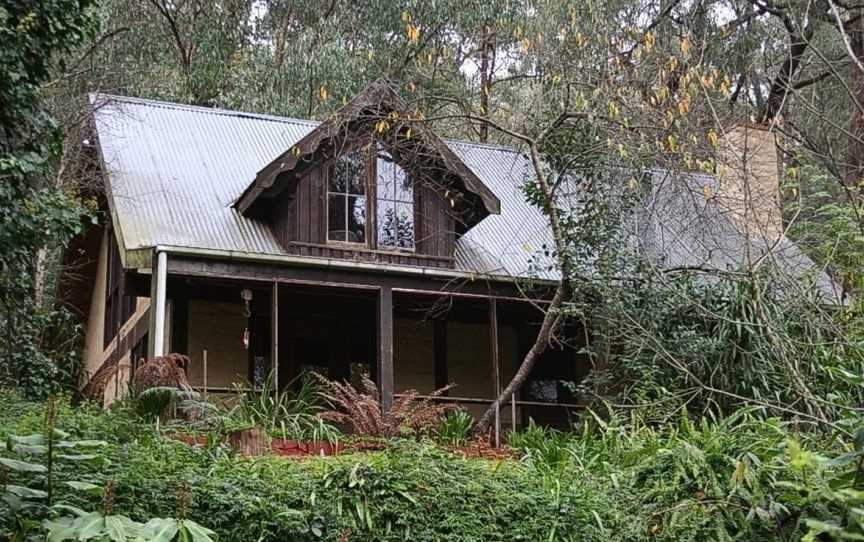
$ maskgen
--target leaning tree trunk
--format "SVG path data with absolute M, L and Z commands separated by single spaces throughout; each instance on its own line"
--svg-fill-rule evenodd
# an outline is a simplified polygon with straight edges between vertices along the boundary
M 557 287 L 555 295 L 546 311 L 535 341 L 523 360 L 511 381 L 479 419 L 475 427 L 476 433 L 481 434 L 488 430 L 494 418 L 495 412 L 499 410 L 501 405 L 507 402 L 522 386 L 529 376 L 538 359 L 545 351 L 561 320 L 560 309 L 562 302 L 570 295 L 566 280 L 562 279 Z

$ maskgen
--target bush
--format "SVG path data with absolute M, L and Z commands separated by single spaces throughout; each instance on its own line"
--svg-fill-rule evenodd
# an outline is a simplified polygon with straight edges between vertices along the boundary
M 533 541 L 537 540 L 624 541 L 779 540 L 839 540 L 859 536 L 864 434 L 854 442 L 819 433 L 797 433 L 794 426 L 777 419 L 764 419 L 758 412 L 742 411 L 721 420 L 681 418 L 662 427 L 646 425 L 640 415 L 601 417 L 587 414 L 574 434 L 533 425 L 510 435 L 510 445 L 522 453 L 522 461 L 466 459 L 425 441 L 394 439 L 384 451 L 324 458 L 288 459 L 272 456 L 253 459 L 215 454 L 161 437 L 127 405 L 106 412 L 87 406 L 73 410 L 66 401 L 58 410 L 57 426 L 77 438 L 101 438 L 109 443 L 103 452 L 112 465 L 95 467 L 87 462 L 58 462 L 57 480 L 78 480 L 101 485 L 114 481 L 113 512 L 143 523 L 153 517 L 186 517 L 215 530 L 222 541 L 269 540 L 325 541 L 374 540 Z M 4 391 L 0 419 L 0 433 L 36 433 L 45 419 L 40 407 Z M 99 507 L 99 495 L 79 494 L 57 485 L 58 498 L 90 511 Z M 10 413 L 25 412 L 19 420 Z

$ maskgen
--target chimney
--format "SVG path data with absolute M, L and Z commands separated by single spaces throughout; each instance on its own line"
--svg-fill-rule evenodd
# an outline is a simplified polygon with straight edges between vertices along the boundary
M 717 170 L 719 185 L 716 196 L 717 203 L 727 209 L 740 228 L 751 237 L 773 241 L 779 238 L 783 231 L 779 194 L 779 169 L 775 133 L 767 126 L 741 123 L 727 130 L 721 139 Z

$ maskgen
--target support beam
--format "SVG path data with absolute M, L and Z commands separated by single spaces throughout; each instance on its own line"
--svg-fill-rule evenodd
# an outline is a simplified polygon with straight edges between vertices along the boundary
M 433 356 L 435 389 L 439 389 L 449 384 L 447 348 L 447 320 L 443 317 L 437 317 L 433 319 Z M 445 396 L 449 395 L 449 391 L 445 391 L 443 395 Z
M 158 252 L 155 259 L 156 265 L 151 276 L 150 313 L 149 346 L 148 350 L 150 358 L 159 357 L 165 355 L 164 348 L 164 343 L 166 304 L 167 262 L 167 252 Z
M 501 392 L 500 381 L 499 352 L 497 308 L 497 302 L 495 298 L 490 298 L 489 303 L 489 329 L 490 355 L 492 370 L 493 398 L 497 398 Z M 494 439 L 496 447 L 500 447 L 501 441 L 501 430 L 500 405 L 496 404 L 494 426 Z
M 394 388 L 393 357 L 393 311 L 392 290 L 391 286 L 382 286 L 379 291 L 378 306 L 378 356 L 377 379 L 381 398 L 382 410 L 387 411 L 392 407 Z
M 272 288 L 271 300 L 272 304 L 271 321 L 271 367 L 273 372 L 274 388 L 274 393 L 280 391 L 279 368 L 279 302 L 279 286 L 278 282 L 274 282 Z

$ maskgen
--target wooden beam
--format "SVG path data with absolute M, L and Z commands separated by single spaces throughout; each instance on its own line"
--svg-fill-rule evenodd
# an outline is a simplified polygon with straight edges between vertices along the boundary
M 394 388 L 393 359 L 393 310 L 392 289 L 388 286 L 382 286 L 379 292 L 378 305 L 378 341 L 379 345 L 377 375 L 378 384 L 381 398 L 382 409 L 386 411 L 392 408 Z
M 280 389 L 279 374 L 279 305 L 279 286 L 278 282 L 273 282 L 271 298 L 271 365 L 273 373 L 275 392 Z
M 497 309 L 497 302 L 493 297 L 489 301 L 489 325 L 490 357 L 491 361 L 493 392 L 493 397 L 497 398 L 501 392 L 500 384 L 499 349 L 498 332 Z M 494 432 L 495 446 L 500 448 L 501 440 L 501 433 L 500 406 L 496 402 L 494 426 Z
M 473 280 L 410 274 L 406 275 L 381 270 L 291 266 L 278 264 L 198 258 L 172 255 L 168 262 L 168 274 L 192 277 L 204 277 L 266 283 L 266 287 L 274 281 L 289 284 L 376 290 L 381 287 L 388 286 L 401 293 L 411 293 L 482 298 L 495 297 L 502 300 L 527 301 L 523 291 L 514 283 L 506 281 L 492 281 L 479 278 Z M 533 302 L 544 303 L 544 294 L 531 294 Z
M 164 342 L 166 299 L 167 267 L 167 253 L 161 252 L 155 255 L 156 265 L 154 276 L 150 286 L 150 308 L 149 337 L 148 356 L 152 358 L 164 356 Z
M 449 385 L 447 347 L 447 320 L 443 317 L 438 317 L 433 319 L 433 353 L 435 390 Z M 443 395 L 446 396 L 450 394 L 446 390 Z

